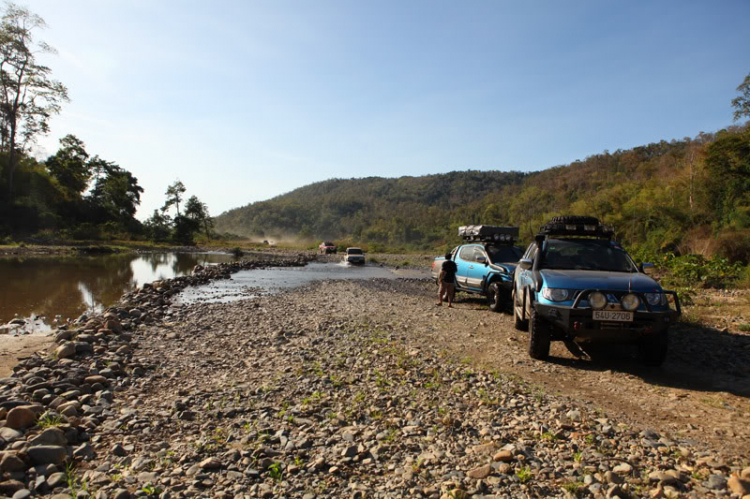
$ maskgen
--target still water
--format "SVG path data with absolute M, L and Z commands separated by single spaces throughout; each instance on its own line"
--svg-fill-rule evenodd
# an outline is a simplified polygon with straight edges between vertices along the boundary
M 0 257 L 0 325 L 5 324 L 15 318 L 25 320 L 27 324 L 13 331 L 41 332 L 52 329 L 59 322 L 75 318 L 88 310 L 99 311 L 117 302 L 123 294 L 142 284 L 162 279 L 189 274 L 195 265 L 228 262 L 234 260 L 233 256 L 225 254 L 133 254 L 90 256 L 33 257 Z
M 388 279 L 403 278 L 423 278 L 428 276 L 428 271 L 411 269 L 397 270 L 385 267 L 365 265 L 360 266 L 343 263 L 310 263 L 303 267 L 273 268 L 241 271 L 233 274 L 231 280 L 218 280 L 206 285 L 187 288 L 179 295 L 178 303 L 205 302 L 224 302 L 277 292 L 283 289 L 298 287 L 314 281 L 325 280 L 359 279 L 382 278 Z

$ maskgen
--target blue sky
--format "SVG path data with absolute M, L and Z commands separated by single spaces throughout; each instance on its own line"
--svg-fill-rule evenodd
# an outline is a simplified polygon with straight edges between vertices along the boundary
M 331 178 L 419 175 L 469 169 L 540 170 L 602 152 L 718 130 L 732 123 L 731 99 L 750 68 L 750 4 L 747 0 L 699 1 L 473 1 L 299 1 L 35 0 L 24 4 L 47 21 L 48 28 L 36 36 L 58 49 L 56 57 L 44 57 L 55 77 L 68 86 L 71 100 L 52 122 L 52 133 L 38 142 L 37 156 L 54 153 L 60 137 L 72 132 L 87 144 L 87 150 L 132 171 L 145 190 L 138 216 L 143 219 L 163 203 L 166 186 L 178 178 L 210 208 L 212 214 L 281 194 L 310 183 Z

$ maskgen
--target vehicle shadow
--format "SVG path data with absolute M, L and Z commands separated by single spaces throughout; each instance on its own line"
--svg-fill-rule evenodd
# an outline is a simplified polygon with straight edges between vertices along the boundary
M 710 392 L 727 392 L 740 397 L 750 398 L 750 335 L 736 334 L 723 331 L 693 323 L 680 322 L 670 329 L 670 344 L 668 357 L 664 364 L 657 368 L 643 366 L 637 357 L 635 347 L 623 347 L 619 345 L 601 345 L 585 348 L 591 359 L 577 359 L 568 357 L 550 356 L 549 362 L 575 369 L 603 372 L 610 370 L 625 373 L 639 377 L 646 383 L 667 387 Z
M 453 303 L 459 305 L 464 304 L 469 306 L 469 310 L 488 312 L 488 303 L 486 298 L 480 295 L 461 292 L 457 292 L 455 297 Z M 504 307 L 498 312 L 504 315 L 512 315 L 512 308 L 510 298 L 506 300 L 504 300 Z

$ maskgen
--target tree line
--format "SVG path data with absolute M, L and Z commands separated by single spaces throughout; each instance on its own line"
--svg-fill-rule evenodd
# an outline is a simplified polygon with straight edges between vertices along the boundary
M 43 19 L 27 9 L 7 2 L 0 18 L 0 238 L 37 236 L 47 240 L 72 239 L 146 239 L 192 245 L 195 235 L 204 234 L 210 238 L 212 225 L 207 206 L 194 195 L 188 199 L 183 214 L 179 208 L 186 187 L 178 180 L 167 189 L 165 207 L 144 224 L 134 217 L 144 191 L 132 173 L 115 163 L 89 153 L 83 141 L 74 135 L 68 135 L 61 139 L 58 151 L 41 162 L 30 155 L 30 150 L 38 138 L 49 132 L 49 120 L 61 111 L 63 104 L 69 101 L 67 87 L 52 77 L 50 68 L 39 63 L 37 57 L 40 53 L 55 53 L 54 49 L 44 42 L 35 40 L 36 33 L 46 26 Z M 172 217 L 167 211 L 176 204 L 176 216 Z

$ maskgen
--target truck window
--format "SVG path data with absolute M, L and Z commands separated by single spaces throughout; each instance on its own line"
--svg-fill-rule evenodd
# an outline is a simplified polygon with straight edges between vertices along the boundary
M 519 248 L 512 246 L 488 246 L 486 249 L 491 263 L 513 263 L 518 261 L 521 256 L 521 252 Z
M 459 257 L 463 260 L 469 262 L 475 261 L 474 258 L 475 246 L 466 246 L 460 250 Z
M 536 251 L 536 243 L 531 243 L 523 256 L 523 259 L 532 259 L 535 251 Z

